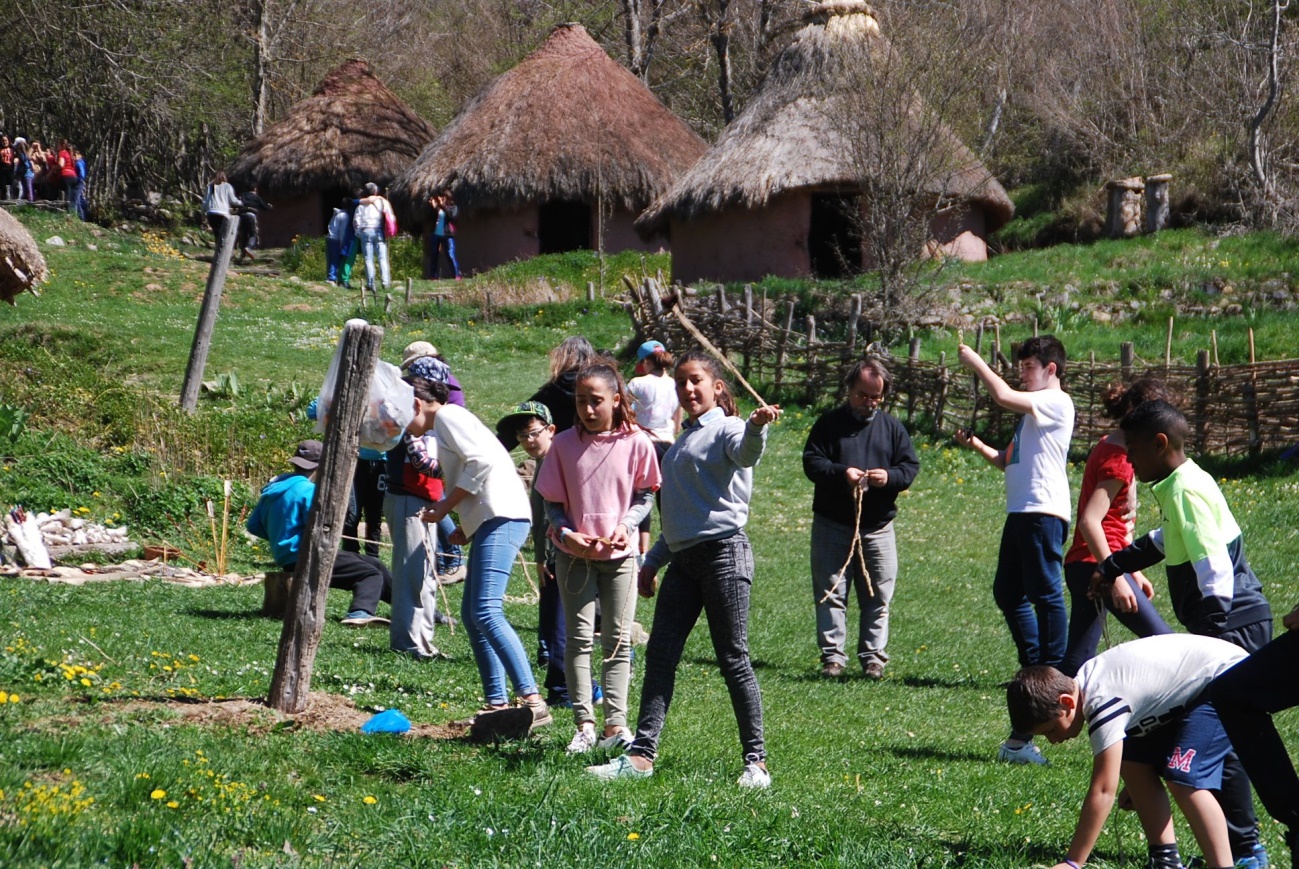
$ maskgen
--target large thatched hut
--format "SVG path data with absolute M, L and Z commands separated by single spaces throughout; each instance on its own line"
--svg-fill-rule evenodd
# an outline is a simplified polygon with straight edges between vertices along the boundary
M 755 280 L 767 276 L 836 276 L 873 265 L 868 246 L 861 243 L 861 226 L 871 220 L 863 182 L 906 162 L 907 181 L 941 204 L 930 224 L 930 247 L 965 260 L 987 259 L 986 237 L 1013 216 L 1013 204 L 983 164 L 903 85 L 895 120 L 867 116 L 871 106 L 885 104 L 866 83 L 873 71 L 886 72 L 895 50 L 881 35 L 872 9 L 860 0 L 832 0 L 809 8 L 802 26 L 776 60 L 758 92 L 707 153 L 640 217 L 636 228 L 647 235 L 670 230 L 674 280 Z M 911 141 L 926 153 L 874 154 L 894 143 Z
M 412 163 L 437 132 L 380 82 L 367 61 L 352 58 L 327 75 L 311 96 L 292 106 L 287 114 L 247 145 L 228 172 L 232 184 L 241 193 L 256 184 L 273 209 L 260 217 L 262 244 L 273 247 L 287 245 L 295 235 L 322 236 L 330 214 L 341 198 L 371 181 L 384 188 Z
M 440 189 L 449 188 L 461 210 L 456 223 L 460 265 L 467 272 L 538 254 L 595 248 L 602 234 L 605 251 L 658 248 L 662 240 L 641 240 L 633 229 L 634 218 L 704 152 L 708 146 L 648 90 L 641 81 L 609 57 L 579 23 L 558 24 L 541 46 L 470 101 L 393 187 L 394 201 L 406 212 L 428 217 L 427 199 Z M 426 254 L 425 276 L 436 276 L 437 264 Z

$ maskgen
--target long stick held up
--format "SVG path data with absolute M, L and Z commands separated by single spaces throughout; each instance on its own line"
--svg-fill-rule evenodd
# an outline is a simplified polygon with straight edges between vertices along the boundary
M 676 296 L 669 296 L 665 301 L 665 307 L 669 308 L 684 328 L 697 340 L 704 350 L 713 356 L 725 367 L 758 403 L 762 408 L 771 406 L 744 377 L 736 366 L 703 334 L 680 308 L 680 298 Z

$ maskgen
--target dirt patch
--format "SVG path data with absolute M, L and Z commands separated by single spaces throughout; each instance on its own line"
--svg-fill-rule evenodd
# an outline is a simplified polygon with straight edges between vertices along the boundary
M 356 732 L 374 713 L 357 708 L 348 697 L 312 691 L 305 711 L 297 715 L 286 715 L 270 708 L 262 698 L 233 698 L 218 700 L 156 699 L 133 699 L 120 702 L 100 702 L 96 707 L 106 712 L 102 723 L 107 724 L 124 715 L 164 711 L 196 725 L 245 729 L 252 734 L 262 734 L 274 731 L 299 729 L 314 732 Z M 434 739 L 455 739 L 464 736 L 468 729 L 468 722 L 454 722 L 446 725 L 414 724 L 406 737 Z M 66 716 L 50 716 L 37 725 L 42 729 L 66 729 L 84 723 L 85 719 Z
M 292 304 L 284 305 L 281 310 L 293 312 L 306 312 L 313 311 L 314 307 L 308 304 L 302 303 L 294 303 Z

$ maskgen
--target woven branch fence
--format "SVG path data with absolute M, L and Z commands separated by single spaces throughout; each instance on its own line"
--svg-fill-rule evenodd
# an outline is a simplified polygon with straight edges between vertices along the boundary
M 996 404 L 969 371 L 940 353 L 939 362 L 920 360 L 921 340 L 912 338 L 907 359 L 896 358 L 860 330 L 862 297 L 853 297 L 845 336 L 828 340 L 818 335 L 816 318 L 809 315 L 796 325 L 794 300 L 771 300 L 747 286 L 738 299 L 720 288 L 705 295 L 677 288 L 679 309 L 772 401 L 795 400 L 811 405 L 828 403 L 839 397 L 841 377 L 855 361 L 869 354 L 883 358 L 895 378 L 887 409 L 913 427 L 940 435 L 965 426 L 999 441 L 1008 440 L 1017 417 Z M 1152 364 L 1137 359 L 1131 343 L 1123 343 L 1118 361 L 1069 360 L 1064 383 L 1076 406 L 1075 441 L 1088 446 L 1115 426 L 1103 413 L 1102 395 L 1110 384 L 1145 377 L 1160 378 L 1177 393 L 1193 432 L 1191 445 L 1195 453 L 1234 456 L 1287 447 L 1299 440 L 1299 359 L 1222 366 L 1212 362 L 1209 349 L 1198 351 L 1196 365 Z M 690 348 L 696 343 L 665 305 L 662 279 L 646 278 L 639 284 L 624 278 L 630 296 L 626 308 L 637 332 L 646 339 L 655 338 L 676 354 Z M 1002 351 L 999 326 L 979 327 L 969 341 L 1012 386 L 1019 382 L 1013 345 L 1008 355 Z

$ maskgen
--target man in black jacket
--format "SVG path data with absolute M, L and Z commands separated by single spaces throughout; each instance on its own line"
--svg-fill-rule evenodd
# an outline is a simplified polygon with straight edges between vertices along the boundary
M 845 665 L 846 613 L 850 585 L 856 588 L 860 611 L 858 658 L 868 679 L 882 679 L 887 653 L 889 607 L 897 573 L 897 553 L 893 526 L 897 495 L 911 485 L 920 467 L 909 436 L 900 421 L 879 409 L 891 386 L 891 374 L 879 359 L 858 361 L 843 380 L 848 399 L 844 405 L 821 416 L 811 428 L 803 454 L 804 473 L 815 484 L 811 546 L 811 567 L 823 677 L 836 678 L 843 674 Z

